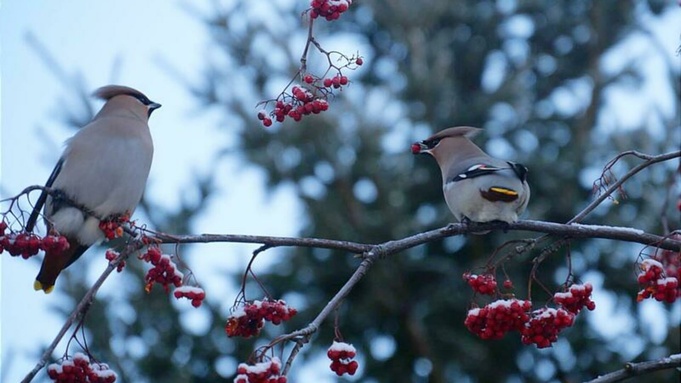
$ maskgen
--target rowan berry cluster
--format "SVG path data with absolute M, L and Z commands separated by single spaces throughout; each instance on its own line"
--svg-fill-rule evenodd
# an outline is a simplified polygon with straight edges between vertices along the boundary
M 341 376 L 345 374 L 354 375 L 358 367 L 358 362 L 354 359 L 356 355 L 356 349 L 350 344 L 343 342 L 334 341 L 327 351 L 327 355 L 331 361 L 330 369 L 339 376 Z
M 556 304 L 561 306 L 564 309 L 573 314 L 577 314 L 585 307 L 592 312 L 595 308 L 595 303 L 590 299 L 593 288 L 589 282 L 585 284 L 574 284 L 569 287 L 568 291 L 564 292 L 558 292 L 554 294 L 553 299 Z
M 68 240 L 64 237 L 59 235 L 48 235 L 42 238 L 34 233 L 20 232 L 11 232 L 5 233 L 8 226 L 5 222 L 0 222 L 0 253 L 6 251 L 12 256 L 21 256 L 22 258 L 27 259 L 35 255 L 41 250 L 51 254 L 61 254 L 69 248 Z
M 105 254 L 106 259 L 111 263 L 112 263 L 118 258 L 120 254 L 112 249 L 108 249 Z M 117 266 L 117 272 L 121 272 L 125 266 L 125 261 L 121 261 Z
M 352 0 L 312 0 L 310 4 L 311 8 L 310 12 L 310 16 L 313 20 L 320 16 L 326 18 L 327 21 L 331 21 L 335 20 L 339 18 L 341 14 L 348 10 L 349 6 L 352 4 Z
M 675 277 L 666 277 L 663 264 L 657 260 L 651 259 L 645 259 L 640 264 L 641 271 L 638 275 L 638 283 L 642 288 L 637 295 L 637 302 L 651 297 L 658 301 L 663 301 L 668 303 L 672 303 L 680 296 L 678 279 Z
M 284 96 L 282 100 L 276 100 L 275 107 L 269 117 L 266 110 L 262 110 L 258 112 L 258 119 L 261 120 L 264 126 L 268 127 L 272 125 L 272 117 L 278 122 L 283 122 L 287 116 L 297 122 L 301 120 L 303 116 L 319 113 L 328 110 L 328 103 L 324 98 L 316 97 L 308 90 L 297 86 L 292 87 L 293 96 Z
M 147 273 L 145 276 L 145 291 L 150 292 L 155 282 L 162 285 L 165 291 L 169 293 L 169 285 L 173 285 L 176 287 L 180 287 L 184 276 L 177 268 L 176 264 L 172 260 L 170 255 L 166 254 L 162 254 L 160 249 L 156 246 L 149 246 L 146 252 L 139 257 L 141 259 L 152 264 L 153 266 Z
M 349 83 L 349 78 L 341 73 L 343 68 L 355 69 L 363 64 L 363 57 L 349 57 L 339 52 L 324 50 L 311 35 L 307 41 L 301 62 L 306 63 L 308 49 L 312 44 L 327 58 L 329 65 L 326 74 L 333 69 L 336 74 L 332 77 L 324 78 L 307 73 L 306 65 L 304 63 L 296 76 L 300 76 L 303 84 L 292 87 L 291 93 L 287 93 L 288 85 L 276 99 L 263 101 L 266 107 L 270 102 L 275 102 L 274 109 L 270 112 L 263 110 L 258 111 L 257 116 L 265 127 L 271 126 L 274 121 L 283 122 L 287 117 L 297 122 L 307 115 L 320 113 L 329 109 L 328 97 L 333 94 L 333 90 L 337 90 Z M 311 0 L 309 9 L 310 21 L 322 17 L 329 21 L 338 19 L 342 13 L 346 12 L 353 0 Z M 343 64 L 331 64 L 340 60 Z
M 174 290 L 173 294 L 176 299 L 186 298 L 191 300 L 191 305 L 198 308 L 202 303 L 205 298 L 205 293 L 203 289 L 199 287 L 189 286 L 180 286 Z
M 681 253 L 668 250 L 660 250 L 655 254 L 654 259 L 658 261 L 663 265 L 664 269 L 665 275 L 669 277 L 675 277 L 681 280 Z M 670 238 L 678 240 L 681 240 L 681 233 L 676 235 L 672 235 Z
M 532 305 L 530 301 L 524 300 L 511 299 L 509 300 L 497 300 L 481 308 L 474 308 L 468 311 L 464 324 L 471 332 L 486 340 L 491 339 L 502 339 L 506 333 L 513 330 L 522 331 L 529 319 L 528 313 L 531 309 Z
M 263 326 L 265 321 L 272 322 L 275 326 L 292 318 L 297 313 L 296 309 L 289 306 L 282 300 L 277 300 L 271 301 L 266 299 L 262 301 L 257 300 L 252 302 L 247 302 L 243 305 L 237 308 L 229 317 L 225 328 L 226 333 L 230 337 L 238 336 L 246 338 L 253 336 L 258 335 Z
M 486 274 L 478 275 L 469 273 L 471 272 L 467 272 L 463 274 L 463 278 L 475 292 L 484 295 L 494 295 L 496 291 L 497 287 L 497 283 L 494 275 L 490 274 Z
M 129 222 L 130 215 L 124 214 L 117 216 L 113 217 L 100 221 L 99 226 L 100 230 L 103 232 L 107 240 L 118 238 L 122 236 L 124 231 L 122 225 Z
M 103 363 L 91 363 L 89 358 L 85 355 L 81 353 L 76 353 L 72 359 L 67 359 L 59 363 L 50 364 L 47 368 L 47 372 L 50 379 L 57 383 L 112 383 L 116 381 L 117 377 L 116 373 L 109 369 L 108 365 Z
M 535 344 L 539 348 L 549 347 L 556 340 L 559 332 L 573 324 L 575 316 L 585 307 L 589 310 L 595 310 L 595 303 L 590 299 L 593 288 L 591 284 L 573 284 L 564 292 L 558 292 L 554 294 L 553 299 L 558 308 L 543 308 L 530 312 L 532 305 L 531 301 L 512 299 L 495 301 L 481 308 L 474 308 L 469 311 L 464 323 L 469 330 L 483 339 L 502 339 L 509 331 L 519 331 L 523 344 Z M 482 293 L 478 286 L 487 286 L 491 279 L 483 276 L 475 278 L 471 276 L 468 281 L 476 281 L 476 285 L 471 285 L 473 289 L 484 294 L 488 291 L 485 287 Z M 481 280 L 485 283 L 477 283 Z
M 237 368 L 237 375 L 233 382 L 236 383 L 287 383 L 287 378 L 281 374 L 281 361 L 276 356 L 270 360 L 251 365 L 244 363 L 239 364 Z
M 524 345 L 534 344 L 539 348 L 543 348 L 550 347 L 552 343 L 556 342 L 558 334 L 564 329 L 571 326 L 574 322 L 574 314 L 562 308 L 557 309 L 544 307 L 531 313 L 531 318 L 526 324 L 522 332 L 521 340 Z

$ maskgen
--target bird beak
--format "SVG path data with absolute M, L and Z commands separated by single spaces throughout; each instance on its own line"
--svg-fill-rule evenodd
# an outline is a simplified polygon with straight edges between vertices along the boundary
M 148 109 L 148 117 L 150 117 L 153 111 L 161 107 L 162 105 L 158 103 L 153 102 L 147 105 Z
M 422 142 L 416 142 L 411 145 L 411 151 L 413 155 L 419 154 L 430 153 L 428 146 L 426 145 Z

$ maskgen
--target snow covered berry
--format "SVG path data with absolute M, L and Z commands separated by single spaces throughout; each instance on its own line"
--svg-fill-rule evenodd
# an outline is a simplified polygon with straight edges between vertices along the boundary
M 341 376 L 345 374 L 354 375 L 358 367 L 358 362 L 354 360 L 356 353 L 356 349 L 350 344 L 343 342 L 334 341 L 327 351 L 327 355 L 331 361 L 330 369 L 339 376 Z
M 590 299 L 593 288 L 590 283 L 584 284 L 574 284 L 565 292 L 556 292 L 553 297 L 555 303 L 573 314 L 577 314 L 585 307 L 592 312 L 595 308 L 595 303 Z
M 331 21 L 335 20 L 339 18 L 341 14 L 348 10 L 349 6 L 352 4 L 352 0 L 312 0 L 310 3 L 311 8 L 310 13 L 310 18 L 315 19 L 319 17 L 324 17 L 327 21 Z
M 543 348 L 550 347 L 553 343 L 557 341 L 558 334 L 564 329 L 571 326 L 574 322 L 575 314 L 561 308 L 557 309 L 551 308 L 543 308 L 533 311 L 530 319 L 523 330 L 521 340 L 525 345 L 534 344 L 539 348 Z
M 233 382 L 236 383 L 287 383 L 287 378 L 281 374 L 282 370 L 282 365 L 280 359 L 274 356 L 272 359 L 254 364 L 250 364 L 242 363 L 237 366 L 237 375 Z
M 203 289 L 199 287 L 189 286 L 180 286 L 174 290 L 173 294 L 176 299 L 186 298 L 192 301 L 191 302 L 192 306 L 196 307 L 200 307 L 202 303 L 205 298 L 205 293 Z
M 283 322 L 290 320 L 293 316 L 297 314 L 297 310 L 287 305 L 285 301 L 281 300 L 276 300 L 272 301 L 266 299 L 261 301 L 257 300 L 251 302 L 247 302 L 235 309 L 228 319 L 225 329 L 226 333 L 230 337 L 238 336 L 246 338 L 258 335 L 263 326 L 265 321 L 278 325 Z
M 654 259 L 646 259 L 641 262 L 640 267 L 641 271 L 637 277 L 639 285 L 643 288 L 637 293 L 637 302 L 651 297 L 658 301 L 672 303 L 681 295 L 679 291 L 679 283 L 677 277 L 671 276 L 666 276 L 664 264 Z
M 463 274 L 463 278 L 475 292 L 480 294 L 487 295 L 494 295 L 496 291 L 497 287 L 497 283 L 494 275 L 490 274 L 486 274 L 478 275 L 467 272 Z
M 110 370 L 108 365 L 104 363 L 92 363 L 89 357 L 82 353 L 76 353 L 73 358 L 63 360 L 59 363 L 50 364 L 47 368 L 48 377 L 53 381 L 57 383 L 113 383 L 117 380 L 117 375 L 114 371 Z
M 468 311 L 464 324 L 470 331 L 483 339 L 502 339 L 507 332 L 514 330 L 518 331 L 522 330 L 529 319 L 528 313 L 532 306 L 531 301 L 511 299 L 509 300 L 497 300 L 481 308 L 474 308 Z

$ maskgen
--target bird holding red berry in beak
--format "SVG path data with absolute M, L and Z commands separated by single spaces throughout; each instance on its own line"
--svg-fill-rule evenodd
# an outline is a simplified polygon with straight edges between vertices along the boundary
M 414 143 L 411 148 L 413 154 L 429 154 L 434 157 L 441 169 L 445 201 L 456 219 L 463 222 L 487 222 L 498 221 L 509 223 L 515 222 L 526 209 L 530 196 L 530 190 L 526 178 L 528 170 L 523 165 L 490 157 L 470 140 L 476 134 L 482 129 L 461 126 L 445 129 L 422 141 Z

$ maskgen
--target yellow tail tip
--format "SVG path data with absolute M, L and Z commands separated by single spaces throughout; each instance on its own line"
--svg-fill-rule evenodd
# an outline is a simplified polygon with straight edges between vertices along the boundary
M 54 285 L 49 286 L 45 287 L 40 281 L 36 280 L 34 283 L 34 290 L 38 291 L 42 290 L 46 294 L 48 294 L 52 292 L 54 288 Z

